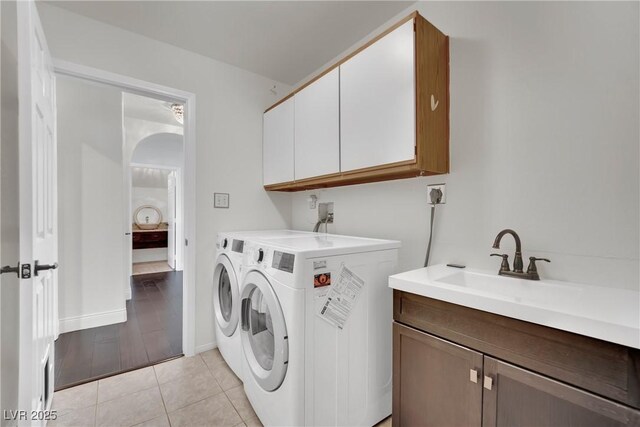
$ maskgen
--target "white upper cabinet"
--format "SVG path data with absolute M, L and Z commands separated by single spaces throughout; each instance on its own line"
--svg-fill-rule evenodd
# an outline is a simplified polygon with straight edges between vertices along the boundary
M 265 113 L 263 117 L 263 181 L 264 185 L 294 181 L 294 98 L 291 97 Z
M 340 66 L 340 96 L 341 168 L 343 172 L 415 159 L 415 127 L 416 113 L 415 90 L 414 21 L 410 20 L 354 56 Z
M 340 155 L 339 78 L 339 69 L 336 68 L 295 94 L 295 179 L 298 180 L 340 172 Z

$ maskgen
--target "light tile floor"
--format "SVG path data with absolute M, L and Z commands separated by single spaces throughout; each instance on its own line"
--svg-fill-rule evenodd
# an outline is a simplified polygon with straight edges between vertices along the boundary
M 173 270 L 166 261 L 153 261 L 155 262 L 150 262 L 134 263 L 132 266 L 132 274 L 134 275 L 149 274 L 153 273 L 173 271 Z
M 58 412 L 57 420 L 50 422 L 50 426 L 153 426 L 158 427 L 175 426 L 262 426 L 245 395 L 241 383 L 224 361 L 218 350 L 214 349 L 188 358 L 184 357 L 157 365 L 133 371 L 60 391 L 54 394 L 52 408 Z

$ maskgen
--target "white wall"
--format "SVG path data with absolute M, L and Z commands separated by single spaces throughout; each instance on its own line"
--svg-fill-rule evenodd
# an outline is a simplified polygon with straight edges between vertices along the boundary
M 124 207 L 122 149 L 122 115 L 120 91 L 114 88 L 92 84 L 76 79 L 58 77 L 57 89 L 58 128 L 59 236 L 59 308 L 61 332 L 126 320 L 123 274 L 122 240 L 124 235 L 123 224 L 112 219 L 121 217 Z
M 447 175 L 300 193 L 293 195 L 293 228 L 311 229 L 318 215 L 305 202 L 311 192 L 319 195 L 319 201 L 335 201 L 335 223 L 329 231 L 340 233 L 402 240 L 400 270 L 422 267 L 428 235 L 427 183 L 447 183 L 447 203 L 437 208 L 432 255 L 432 263 L 456 262 L 497 272 L 500 260 L 489 256 L 495 235 L 503 228 L 514 228 L 523 240 L 524 256 L 547 256 L 553 263 L 539 265 L 542 277 L 637 289 L 639 285 L 639 52 L 639 3 L 579 2 L 432 2 L 416 4 L 421 14 L 450 37 L 451 105 L 451 173 Z M 506 236 L 501 249 L 513 259 L 513 243 Z M 414 7 L 397 17 L 406 16 Z
M 0 192 L 1 196 L 0 211 L 0 265 L 17 265 L 19 260 L 19 244 L 18 179 L 18 118 L 17 67 L 16 6 L 15 2 L 4 1 L 0 3 L 1 17 L 1 47 L 0 94 L 1 101 L 0 128 L 1 132 L 0 145 Z M 18 352 L 19 342 L 19 280 L 16 275 L 3 274 L 0 279 L 0 411 L 18 409 L 18 376 L 19 356 Z M 10 422 L 0 416 L 0 426 L 10 425 Z
M 195 93 L 197 98 L 196 196 L 197 200 L 196 224 L 197 236 L 187 236 L 192 239 L 197 237 L 196 282 L 196 347 L 203 348 L 214 343 L 214 335 L 211 296 L 216 232 L 230 230 L 288 227 L 291 219 L 291 197 L 286 194 L 267 194 L 262 187 L 262 114 L 265 108 L 278 99 L 269 90 L 276 82 L 247 71 L 159 42 L 73 14 L 51 5 L 38 3 L 39 9 L 50 48 L 54 57 Z M 213 192 L 231 193 L 231 209 L 213 209 Z M 278 84 L 281 96 L 289 89 L 285 86 Z

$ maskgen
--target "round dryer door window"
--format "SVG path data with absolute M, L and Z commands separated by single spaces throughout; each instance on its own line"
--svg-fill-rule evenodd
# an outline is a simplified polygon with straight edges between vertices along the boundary
M 239 302 L 239 290 L 236 275 L 230 260 L 226 255 L 223 254 L 218 257 L 214 274 L 214 280 L 213 299 L 216 321 L 221 331 L 227 336 L 232 336 L 236 329 L 238 324 L 240 307 Z
M 244 353 L 254 378 L 263 389 L 270 391 L 277 389 L 282 383 L 286 374 L 288 359 L 288 337 L 283 313 L 277 297 L 266 277 L 259 272 L 254 270 L 248 273 L 244 281 L 242 296 L 242 341 Z
M 220 303 L 220 310 L 224 320 L 228 322 L 230 320 L 232 313 L 232 305 L 233 301 L 231 284 L 231 280 L 229 276 L 229 273 L 226 268 L 222 266 L 218 280 L 218 296 Z

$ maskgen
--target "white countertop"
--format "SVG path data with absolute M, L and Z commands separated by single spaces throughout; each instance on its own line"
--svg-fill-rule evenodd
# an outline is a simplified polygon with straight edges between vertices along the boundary
M 393 275 L 388 279 L 391 288 L 488 312 L 530 322 L 635 348 L 640 348 L 640 292 L 612 287 L 597 286 L 550 280 L 533 281 L 501 276 L 494 273 L 466 268 L 462 269 L 437 265 Z

